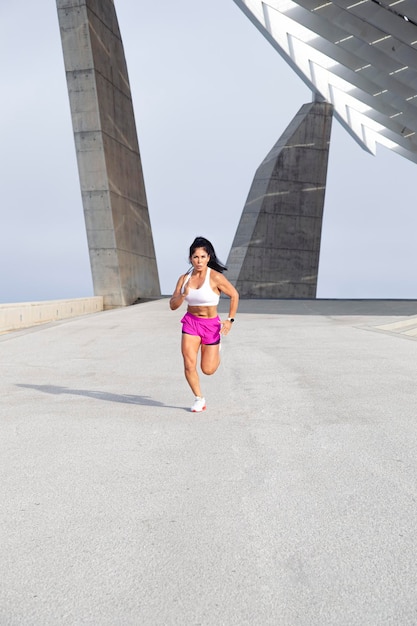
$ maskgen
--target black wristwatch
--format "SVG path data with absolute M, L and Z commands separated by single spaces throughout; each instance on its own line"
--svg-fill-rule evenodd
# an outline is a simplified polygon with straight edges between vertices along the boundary
M 230 321 L 232 324 L 235 320 L 235 319 L 230 317 L 226 319 L 228 320 L 226 321 Z

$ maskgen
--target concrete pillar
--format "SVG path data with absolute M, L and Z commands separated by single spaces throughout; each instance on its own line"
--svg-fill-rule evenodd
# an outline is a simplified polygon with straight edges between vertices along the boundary
M 95 295 L 103 296 L 105 308 L 129 305 L 138 299 L 160 296 L 160 288 L 132 102 L 127 69 L 113 0 L 56 0 L 61 34 L 85 219 Z
M 333 105 L 325 102 L 313 102 L 303 106 L 257 170 L 241 218 L 227 263 L 229 269 L 228 277 L 244 298 L 316 298 L 316 293 L 323 211 Z

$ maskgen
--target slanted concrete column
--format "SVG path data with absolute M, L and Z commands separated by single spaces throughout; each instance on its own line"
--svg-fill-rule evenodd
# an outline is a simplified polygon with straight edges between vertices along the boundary
M 227 262 L 229 268 L 228 277 L 244 298 L 315 298 L 316 294 L 324 200 L 333 106 L 325 102 L 313 102 L 303 106 L 258 169 L 248 196 Z
M 95 295 L 103 296 L 105 308 L 129 305 L 138 299 L 160 296 L 160 288 L 133 109 L 127 69 L 113 0 L 56 0 L 62 41 L 84 211 Z

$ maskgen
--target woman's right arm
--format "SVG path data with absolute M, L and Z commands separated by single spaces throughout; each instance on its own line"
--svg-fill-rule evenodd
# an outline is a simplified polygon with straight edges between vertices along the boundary
M 183 274 L 178 280 L 175 290 L 169 301 L 170 309 L 175 310 L 179 308 L 184 301 L 187 293 L 181 293 L 181 289 L 184 282 L 185 277 Z

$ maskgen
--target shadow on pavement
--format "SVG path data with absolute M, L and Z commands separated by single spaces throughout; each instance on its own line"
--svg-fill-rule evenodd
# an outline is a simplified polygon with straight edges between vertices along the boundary
M 156 400 L 154 400 L 148 396 L 133 395 L 127 394 L 124 395 L 98 391 L 68 388 L 63 386 L 47 385 L 21 384 L 17 384 L 16 387 L 32 389 L 45 393 L 56 395 L 66 394 L 71 395 L 77 395 L 105 401 L 155 407 L 183 409 L 188 411 L 190 409 L 186 407 L 168 405 Z

